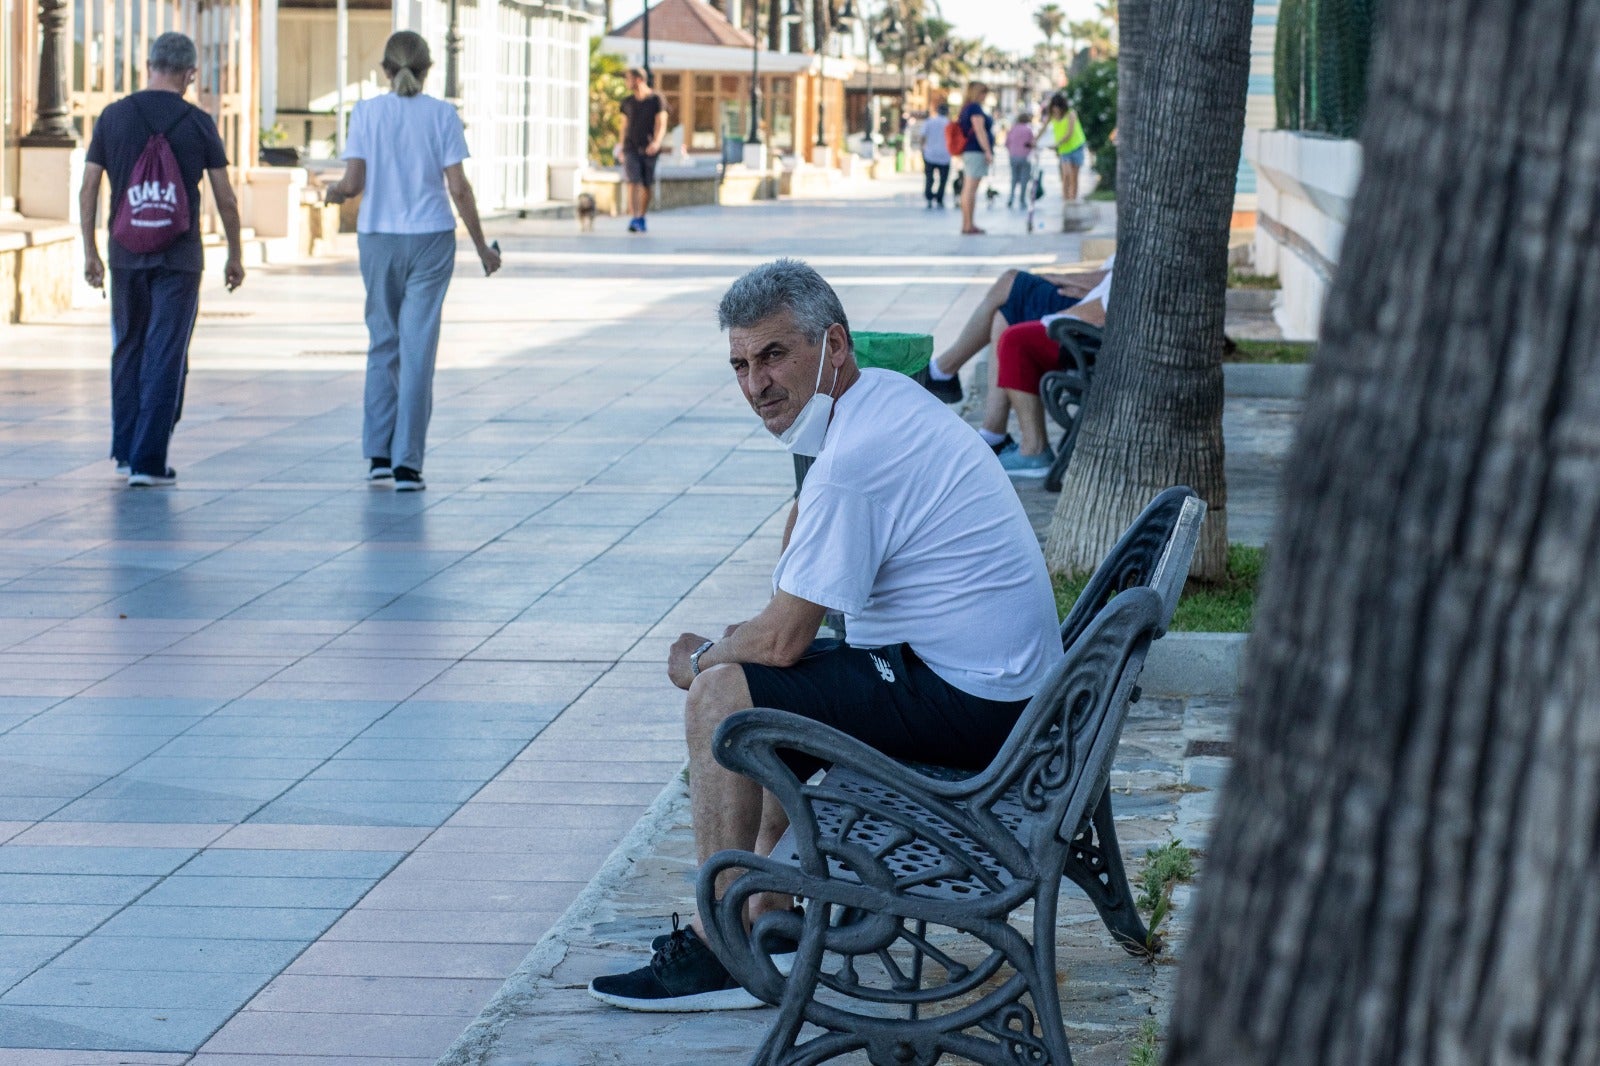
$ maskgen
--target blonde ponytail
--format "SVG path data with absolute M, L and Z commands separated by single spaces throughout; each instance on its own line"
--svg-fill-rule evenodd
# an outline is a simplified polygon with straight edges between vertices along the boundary
M 423 83 L 431 66 L 431 53 L 425 40 L 417 33 L 407 30 L 393 33 L 386 43 L 382 63 L 383 70 L 391 79 L 393 90 L 402 97 L 416 96 L 422 91 Z

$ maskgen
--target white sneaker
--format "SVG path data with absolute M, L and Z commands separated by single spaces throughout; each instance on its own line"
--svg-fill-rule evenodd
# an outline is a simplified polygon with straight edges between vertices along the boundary
M 177 479 L 176 471 L 169 467 L 164 474 L 148 474 L 134 473 L 129 475 L 127 483 L 129 487 L 162 487 L 174 485 Z
M 116 476 L 127 478 L 131 473 L 131 469 L 128 463 L 124 462 L 116 462 L 115 471 Z

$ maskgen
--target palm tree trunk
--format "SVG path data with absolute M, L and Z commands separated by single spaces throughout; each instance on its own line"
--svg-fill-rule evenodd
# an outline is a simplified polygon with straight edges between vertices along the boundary
M 1509 1066 L 1600 1062 L 1600 566 L 1600 454 L 1595 445 L 1600 389 L 1600 85 L 1600 6 L 1589 0 L 1391 0 L 1382 13 L 1363 148 L 1367 159 L 1285 483 L 1290 487 L 1250 655 L 1235 770 L 1226 791 L 1177 994 L 1169 1063 Z
M 1253 8 L 1250 0 L 1167 0 L 1159 20 L 1149 19 L 1142 0 L 1127 7 L 1136 27 L 1147 26 L 1148 55 L 1140 58 L 1136 28 L 1134 70 L 1126 88 L 1134 100 L 1126 130 L 1136 149 L 1119 179 L 1118 256 L 1109 312 L 1107 342 L 1081 417 L 1082 425 L 1047 540 L 1047 559 L 1053 572 L 1086 572 L 1094 567 L 1145 503 L 1170 484 L 1189 484 L 1206 499 L 1209 509 L 1192 573 L 1200 580 L 1217 580 L 1225 571 L 1227 542 L 1222 427 L 1222 353 L 1229 231 L 1243 126 Z

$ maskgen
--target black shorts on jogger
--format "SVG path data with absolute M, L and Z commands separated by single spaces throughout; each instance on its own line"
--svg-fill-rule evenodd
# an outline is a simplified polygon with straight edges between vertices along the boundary
M 1027 701 L 996 701 L 973 696 L 945 682 L 905 644 L 872 649 L 854 648 L 836 641 L 817 641 L 800 661 L 787 668 L 742 663 L 753 706 L 784 710 L 833 727 L 895 759 L 978 770 L 988 765 L 1012 729 Z M 825 765 L 820 759 L 785 752 L 784 760 L 803 780 Z

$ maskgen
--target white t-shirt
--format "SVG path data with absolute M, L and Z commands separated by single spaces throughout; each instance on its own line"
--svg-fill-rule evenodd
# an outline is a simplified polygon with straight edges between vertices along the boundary
M 1051 585 L 1039 545 L 1015 491 L 988 444 L 917 382 L 888 370 L 866 369 L 837 402 L 825 442 L 801 489 L 796 526 L 774 573 L 775 588 L 845 614 L 848 644 L 866 649 L 905 642 L 941 679 L 971 695 L 994 700 L 1030 699 L 1063 653 Z
M 1074 304 L 1074 308 L 1096 301 L 1100 302 L 1104 311 L 1109 311 L 1109 299 L 1113 278 L 1115 254 L 1105 260 L 1101 267 L 1105 272 L 1102 279 L 1080 300 Z M 1061 319 L 1077 317 L 1070 307 L 1067 311 L 1046 315 L 1039 320 L 1041 325 L 1047 327 L 1053 322 Z
M 356 103 L 351 114 L 343 157 L 366 161 L 366 188 L 358 211 L 358 233 L 421 234 L 455 230 L 455 220 L 448 197 L 443 170 L 469 157 L 461 120 L 450 103 L 424 94 L 407 97 L 393 92 Z
M 936 114 L 930 116 L 925 122 L 922 133 L 923 141 L 922 150 L 924 161 L 947 166 L 951 162 L 951 156 L 947 146 L 945 131 L 950 119 Z

